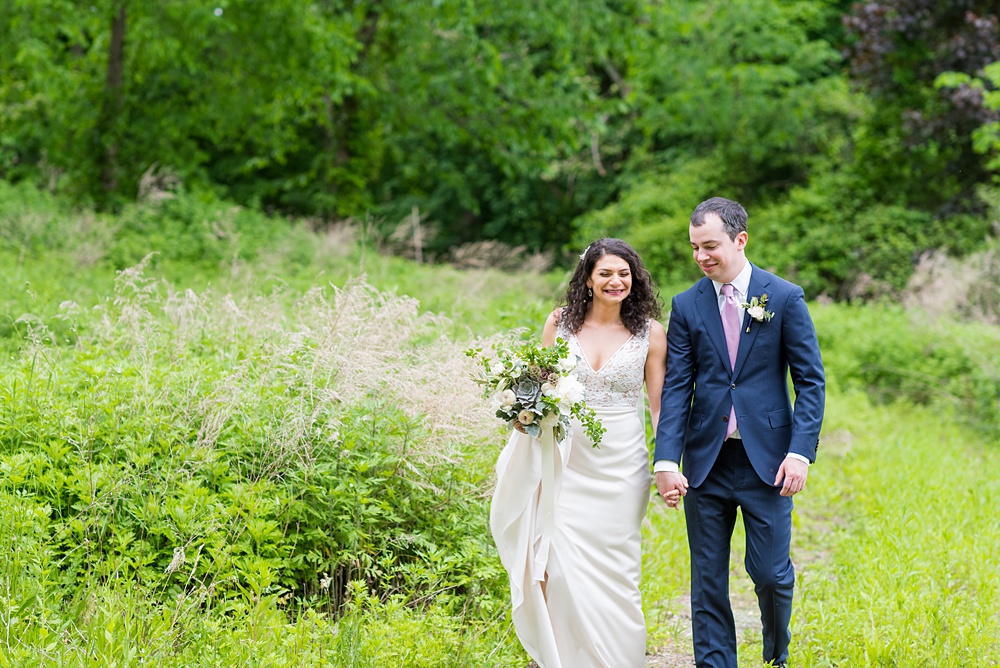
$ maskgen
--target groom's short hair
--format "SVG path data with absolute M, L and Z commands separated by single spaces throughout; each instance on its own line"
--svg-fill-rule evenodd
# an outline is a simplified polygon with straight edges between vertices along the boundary
M 691 214 L 690 223 L 692 227 L 699 227 L 706 223 L 706 214 L 715 213 L 722 220 L 724 229 L 731 240 L 735 240 L 739 233 L 747 230 L 748 214 L 742 205 L 735 201 L 720 197 L 712 197 L 699 204 Z

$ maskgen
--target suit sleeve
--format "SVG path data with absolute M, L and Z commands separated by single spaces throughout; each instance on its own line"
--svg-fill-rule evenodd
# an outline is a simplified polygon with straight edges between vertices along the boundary
M 660 414 L 655 440 L 654 461 L 665 460 L 680 462 L 683 451 L 685 433 L 690 411 L 695 373 L 695 363 L 689 327 L 685 315 L 678 306 L 677 297 L 673 298 L 667 332 L 667 352 L 666 371 L 661 399 Z
M 784 308 L 782 338 L 795 393 L 792 433 L 788 451 L 804 456 L 811 462 L 815 461 L 825 404 L 825 374 L 815 328 L 805 302 L 802 289 L 796 285 Z

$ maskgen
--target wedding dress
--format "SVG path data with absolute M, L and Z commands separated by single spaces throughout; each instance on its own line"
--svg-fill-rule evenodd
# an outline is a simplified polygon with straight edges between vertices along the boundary
M 628 668 L 645 666 L 645 627 L 639 590 L 641 563 L 640 527 L 649 500 L 651 480 L 644 428 L 642 393 L 649 329 L 627 340 L 599 370 L 592 369 L 575 335 L 561 324 L 556 335 L 566 340 L 580 361 L 574 372 L 585 387 L 587 405 L 595 409 L 606 430 L 599 448 L 594 448 L 576 419 L 571 433 L 555 449 L 553 474 L 543 476 L 540 441 L 515 431 L 496 464 L 497 482 L 491 507 L 490 524 L 502 563 L 509 573 L 514 627 L 523 646 L 541 668 Z M 543 518 L 542 480 L 554 483 L 554 506 L 548 523 Z

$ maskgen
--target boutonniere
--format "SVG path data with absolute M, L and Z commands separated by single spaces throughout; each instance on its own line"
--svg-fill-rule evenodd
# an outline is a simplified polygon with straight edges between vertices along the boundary
M 759 297 L 751 297 L 748 302 L 741 303 L 741 308 L 742 306 L 754 321 L 761 322 L 769 321 L 774 315 L 774 313 L 766 309 L 768 298 L 768 294 L 764 293 Z M 749 324 L 746 329 L 747 334 L 750 330 Z

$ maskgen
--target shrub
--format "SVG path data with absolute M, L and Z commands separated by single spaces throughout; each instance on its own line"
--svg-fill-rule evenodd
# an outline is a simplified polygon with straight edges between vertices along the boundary
M 802 286 L 810 297 L 824 294 L 839 300 L 868 299 L 901 295 L 921 256 L 931 249 L 939 249 L 951 255 L 964 256 L 981 243 L 991 227 L 987 217 L 968 215 L 934 216 L 924 211 L 892 203 L 882 203 L 849 175 L 832 173 L 819 176 L 808 186 L 794 189 L 785 200 L 751 213 L 752 258 L 763 266 L 772 268 Z
M 462 346 L 439 334 L 450 323 L 418 312 L 416 300 L 379 293 L 363 283 L 308 293 L 287 307 L 281 296 L 238 300 L 228 295 L 174 291 L 169 284 L 144 277 L 141 266 L 121 272 L 114 297 L 80 319 L 93 319 L 73 347 L 57 347 L 36 324 L 16 361 L 8 364 L 0 384 L 6 416 L 0 423 L 0 494 L 31 496 L 49 515 L 42 540 L 69 582 L 133 581 L 167 597 L 183 593 L 211 598 L 291 592 L 303 599 L 329 595 L 333 610 L 342 605 L 348 581 L 359 580 L 379 596 L 421 601 L 442 591 L 484 594 L 483 601 L 503 592 L 503 581 L 489 545 L 484 494 L 495 447 L 483 448 L 485 440 L 497 441 L 496 425 L 480 402 Z
M 182 193 L 172 197 L 130 205 L 116 218 L 118 227 L 114 242 L 108 250 L 108 261 L 118 269 L 136 264 L 148 253 L 155 251 L 165 259 L 197 264 L 215 265 L 240 259 L 248 260 L 281 245 L 287 258 L 300 264 L 313 260 L 315 240 L 308 235 L 295 234 L 296 225 L 283 218 L 272 218 L 260 212 L 208 197 Z
M 691 160 L 675 165 L 673 170 L 653 176 L 646 174 L 644 179 L 627 189 L 619 200 L 599 211 L 591 212 L 575 220 L 576 232 L 573 239 L 580 252 L 593 240 L 606 236 L 623 238 L 631 243 L 643 257 L 644 262 L 656 281 L 662 285 L 698 278 L 698 272 L 691 259 L 688 231 L 689 214 L 699 202 L 714 194 L 718 183 L 718 173 L 711 158 Z
M 878 402 L 904 400 L 920 405 L 948 405 L 954 407 L 978 428 L 1000 434 L 1000 368 L 992 351 L 1000 350 L 1000 335 L 993 327 L 967 325 L 944 321 L 933 322 L 918 312 L 906 312 L 899 306 L 879 305 L 853 306 L 819 305 L 812 308 L 828 378 L 833 390 L 863 389 Z

